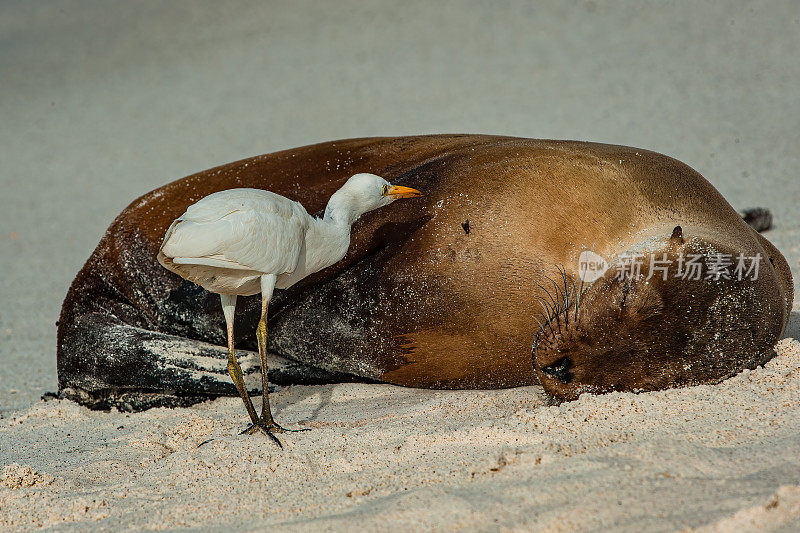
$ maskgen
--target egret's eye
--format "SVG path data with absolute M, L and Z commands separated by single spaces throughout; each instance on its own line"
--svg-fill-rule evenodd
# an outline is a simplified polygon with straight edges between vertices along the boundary
M 382 189 L 382 195 L 385 196 L 388 194 L 389 190 L 389 185 L 387 184 L 388 185 L 384 185 Z

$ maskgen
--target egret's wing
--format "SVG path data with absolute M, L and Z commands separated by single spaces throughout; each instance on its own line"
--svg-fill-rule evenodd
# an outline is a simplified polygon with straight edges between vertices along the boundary
M 278 274 L 293 271 L 296 267 L 310 217 L 300 204 L 270 192 L 253 189 L 235 189 L 211 195 L 191 206 L 168 230 L 161 252 L 177 264 L 198 264 L 216 267 L 247 270 Z
M 275 213 L 280 212 L 294 202 L 280 195 L 264 190 L 248 188 L 237 188 L 217 192 L 209 195 L 188 207 L 186 212 L 178 219 L 196 222 L 208 222 L 217 220 L 234 209 L 246 210 L 251 209 L 257 210 L 261 209 L 266 211 Z

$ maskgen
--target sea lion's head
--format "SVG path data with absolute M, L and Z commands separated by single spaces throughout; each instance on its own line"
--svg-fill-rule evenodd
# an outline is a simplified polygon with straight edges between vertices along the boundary
M 761 365 L 772 356 L 772 348 L 786 324 L 792 300 L 791 274 L 784 258 L 774 247 L 764 245 L 754 236 L 754 245 L 743 251 L 698 236 L 684 235 L 680 227 L 676 227 L 669 238 L 633 249 L 609 262 L 611 266 L 602 277 L 581 288 L 580 280 L 561 269 L 558 282 L 545 293 L 547 314 L 534 340 L 533 361 L 538 378 L 548 392 L 561 399 L 576 399 L 582 392 L 643 391 L 722 380 L 744 369 Z

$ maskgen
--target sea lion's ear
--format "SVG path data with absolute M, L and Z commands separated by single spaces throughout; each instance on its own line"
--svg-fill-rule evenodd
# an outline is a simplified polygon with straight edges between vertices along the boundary
M 684 244 L 684 240 L 682 231 L 682 227 L 678 225 L 673 230 L 670 239 L 671 242 L 675 244 Z

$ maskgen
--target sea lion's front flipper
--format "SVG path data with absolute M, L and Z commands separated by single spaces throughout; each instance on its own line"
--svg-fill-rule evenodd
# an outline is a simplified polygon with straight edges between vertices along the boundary
M 79 357 L 61 359 L 59 377 L 67 384 L 60 389 L 60 397 L 68 398 L 97 409 L 117 408 L 124 411 L 136 411 L 162 406 L 185 406 L 223 395 L 231 396 L 238 394 L 227 372 L 228 352 L 220 346 L 179 336 L 165 334 L 131 326 L 99 313 L 82 315 L 74 329 L 81 336 Z M 278 385 L 335 383 L 357 379 L 340 373 L 323 371 L 270 353 L 271 363 L 269 381 Z M 248 391 L 253 395 L 261 389 L 260 361 L 257 352 L 236 349 Z

